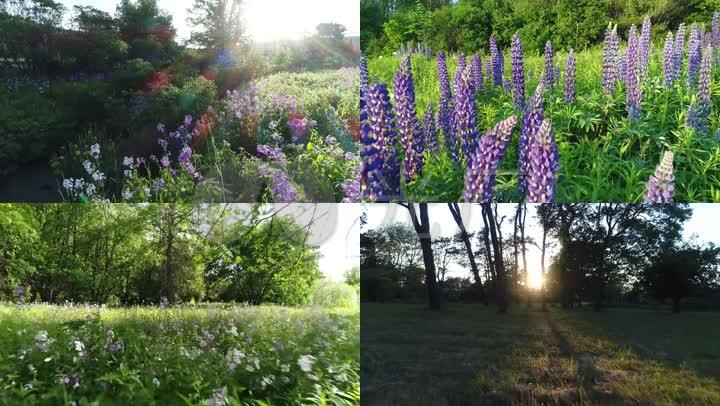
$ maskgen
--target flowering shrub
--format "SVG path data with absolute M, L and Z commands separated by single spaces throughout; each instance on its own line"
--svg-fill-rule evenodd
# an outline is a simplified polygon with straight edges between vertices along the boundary
M 217 405 L 266 403 L 273 404 L 307 404 L 326 399 L 340 405 L 359 404 L 359 313 L 294 309 L 279 307 L 176 307 L 171 309 L 140 307 L 110 310 L 94 306 L 69 306 L 28 305 L 22 308 L 0 306 L 0 320 L 6 327 L 0 333 L 0 345 L 3 349 L 3 357 L 0 361 L 0 404 L 79 404 L 90 401 L 106 402 L 111 400 L 121 404 L 175 404 L 184 403 Z

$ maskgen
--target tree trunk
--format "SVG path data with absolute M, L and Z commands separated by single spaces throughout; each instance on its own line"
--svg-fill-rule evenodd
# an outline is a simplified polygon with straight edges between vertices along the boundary
M 167 232 L 166 237 L 166 256 L 165 269 L 166 279 L 167 299 L 170 303 L 174 303 L 175 293 L 175 286 L 174 273 L 172 267 L 173 249 L 174 237 L 175 207 L 171 203 L 170 212 L 166 212 L 167 216 L 166 221 Z
M 481 299 L 486 306 L 488 305 L 488 301 L 484 291 L 483 285 L 475 259 L 471 243 L 467 232 L 457 203 L 448 203 L 448 205 L 455 221 L 460 230 L 462 239 L 465 246 L 471 267 L 471 270 L 474 277 L 475 284 Z
M 441 307 L 441 297 L 437 282 L 436 275 L 435 265 L 432 248 L 432 242 L 429 230 L 429 224 L 428 207 L 427 203 L 420 203 L 420 218 L 419 220 L 413 203 L 408 203 L 406 207 L 408 208 L 414 226 L 420 242 L 425 270 L 425 277 L 428 290 L 429 308 L 432 310 L 439 310 Z
M 548 231 L 546 227 L 543 227 L 542 249 L 541 252 L 541 278 L 542 284 L 540 288 L 540 293 L 541 297 L 540 300 L 542 303 L 542 310 L 547 312 L 547 302 L 546 283 L 545 279 L 546 271 L 545 266 L 546 244 L 547 233 Z
M 507 283 L 502 252 L 502 247 L 499 238 L 496 220 L 496 214 L 489 203 L 481 203 L 485 223 L 489 228 L 491 242 L 493 251 L 495 270 L 497 277 L 497 282 L 496 287 L 497 291 L 498 309 L 498 313 L 506 313 L 508 308 L 508 300 Z

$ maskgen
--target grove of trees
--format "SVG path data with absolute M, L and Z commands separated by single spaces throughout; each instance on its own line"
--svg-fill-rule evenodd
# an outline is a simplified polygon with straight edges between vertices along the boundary
M 481 224 L 464 223 L 457 204 L 447 204 L 459 231 L 452 237 L 432 237 L 427 226 L 430 220 L 427 204 L 406 204 L 413 224 L 394 222 L 364 231 L 361 236 L 361 296 L 363 301 L 386 302 L 427 302 L 431 309 L 438 309 L 447 301 L 495 303 L 502 313 L 512 304 L 540 302 L 544 309 L 551 302 L 566 308 L 591 304 L 595 311 L 612 304 L 671 304 L 673 311 L 679 311 L 683 305 L 698 308 L 720 308 L 720 246 L 683 236 L 684 225 L 692 217 L 692 207 L 683 204 L 663 205 L 600 203 L 596 204 L 545 204 L 541 205 L 509 204 L 480 204 Z M 544 284 L 538 289 L 529 286 L 528 257 L 531 246 L 535 247 L 533 254 L 539 254 Z M 467 276 L 449 276 L 447 271 L 451 262 L 468 271 Z M 531 237 L 526 226 L 528 215 L 536 220 L 535 238 Z
M 311 226 L 322 216 L 313 205 L 303 209 L 311 218 L 300 223 L 299 216 L 287 214 L 285 207 L 264 205 L 108 204 L 1 204 L 0 209 L 0 299 L 16 300 L 19 286 L 26 300 L 60 303 L 67 301 L 124 305 L 160 302 L 163 297 L 170 302 L 207 301 L 230 301 L 254 304 L 272 303 L 293 305 L 310 303 L 316 283 L 321 277 L 318 265 L 319 252 L 307 242 Z
M 675 30 L 681 22 L 710 21 L 714 11 L 720 8 L 719 0 L 694 0 L 688 1 L 658 0 L 460 0 L 451 2 L 447 0 L 361 0 L 362 50 L 369 55 L 388 54 L 396 51 L 405 43 L 422 43 L 434 49 L 456 52 L 472 52 L 486 47 L 489 36 L 494 33 L 501 47 L 508 47 L 515 32 L 519 33 L 524 47 L 532 52 L 542 52 L 546 41 L 551 41 L 556 49 L 583 49 L 602 42 L 604 31 L 610 21 L 616 22 L 621 33 L 633 25 L 640 25 L 645 15 L 649 15 L 654 24 L 654 31 L 661 39 L 669 29 Z

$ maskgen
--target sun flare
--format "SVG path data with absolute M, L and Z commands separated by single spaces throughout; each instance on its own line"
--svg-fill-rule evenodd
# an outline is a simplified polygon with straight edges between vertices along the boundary
M 536 272 L 531 271 L 530 273 L 529 271 L 528 277 L 527 284 L 528 282 L 528 287 L 532 289 L 540 289 L 543 285 L 543 275 L 538 271 L 534 271 Z

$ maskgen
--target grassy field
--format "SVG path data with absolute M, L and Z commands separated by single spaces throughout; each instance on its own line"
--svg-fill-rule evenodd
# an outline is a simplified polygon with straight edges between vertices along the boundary
M 361 375 L 363 404 L 436 405 L 572 404 L 649 405 L 701 405 L 720 404 L 720 313 L 685 313 L 675 314 L 647 310 L 611 309 L 599 313 L 583 310 L 565 311 L 554 307 L 548 312 L 516 306 L 508 315 L 498 315 L 494 306 L 455 305 L 442 312 L 433 313 L 418 305 L 389 305 L 363 304 L 361 310 L 362 370 Z
M 720 201 L 720 153 L 715 132 L 720 125 L 718 97 L 720 93 L 720 70 L 713 68 L 712 99 L 709 121 L 709 135 L 688 129 L 685 122 L 691 101 L 697 97 L 697 90 L 690 87 L 684 74 L 669 90 L 662 86 L 662 44 L 656 46 L 650 63 L 648 80 L 643 83 L 643 98 L 640 119 L 631 122 L 627 119 L 625 85 L 618 86 L 613 95 L 605 96 L 602 89 L 601 52 L 599 48 L 576 53 L 576 103 L 569 105 L 564 102 L 565 73 L 567 52 L 558 52 L 553 60 L 560 69 L 560 80 L 544 95 L 544 114 L 552 123 L 560 155 L 560 169 L 557 200 L 572 202 L 601 201 L 640 202 L 645 192 L 645 185 L 666 149 L 675 152 L 676 201 Z M 462 195 L 464 171 L 456 166 L 443 147 L 441 153 L 428 155 L 422 178 L 406 186 L 406 199 L 410 201 L 459 201 Z M 493 85 L 485 78 L 484 91 L 476 97 L 478 130 L 482 134 L 502 120 L 516 113 L 511 93 Z M 426 105 L 432 102 L 436 115 L 440 94 L 436 60 L 415 55 L 412 62 L 418 116 L 422 124 Z M 516 129 L 506 155 L 499 168 L 496 183 L 496 194 L 499 201 L 520 201 L 517 171 L 520 130 Z M 387 84 L 392 95 L 392 80 L 401 60 L 395 57 L 378 57 L 368 61 L 370 78 Z M 544 70 L 544 56 L 526 54 L 524 61 L 526 77 L 526 98 L 532 97 Z M 451 87 L 457 68 L 457 56 L 452 55 L 447 62 Z M 505 77 L 510 80 L 510 55 L 505 53 Z
M 329 311 L 317 308 L 255 307 L 233 307 L 229 306 L 158 308 L 141 307 L 112 309 L 94 307 L 48 306 L 37 305 L 20 307 L 0 304 L 0 405 L 116 404 L 155 405 L 211 404 L 216 405 L 359 404 L 359 316 L 357 309 Z

